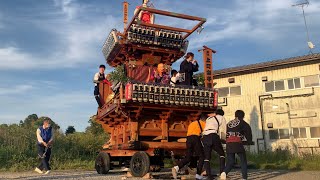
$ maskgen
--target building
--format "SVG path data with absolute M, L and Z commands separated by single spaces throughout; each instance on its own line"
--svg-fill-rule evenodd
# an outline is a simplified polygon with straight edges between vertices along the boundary
M 215 77 L 214 81 L 218 83 L 214 88 L 218 88 L 219 96 L 219 105 L 222 106 L 226 113 L 225 117 L 228 121 L 234 119 L 234 112 L 238 109 L 244 110 L 246 114 L 245 120 L 251 125 L 253 133 L 254 146 L 250 146 L 250 151 L 260 152 L 266 149 L 272 150 L 288 148 L 294 152 L 305 153 L 320 153 L 320 58 L 320 54 L 315 54 L 303 56 L 237 67 L 218 70 L 214 71 Z

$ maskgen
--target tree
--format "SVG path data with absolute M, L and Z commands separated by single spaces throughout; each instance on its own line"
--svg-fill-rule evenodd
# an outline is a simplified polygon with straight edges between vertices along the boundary
M 90 120 L 88 121 L 90 124 L 86 129 L 86 133 L 91 133 L 95 135 L 100 135 L 105 133 L 104 130 L 101 125 L 97 123 L 95 118 L 97 117 L 95 116 L 90 117 Z
M 51 118 L 43 116 L 41 117 L 34 122 L 34 127 L 38 127 L 43 125 L 43 121 L 48 118 L 51 119 L 50 123 L 52 128 L 58 130 L 56 129 L 60 129 L 60 126 L 54 122 Z
M 194 76 L 198 83 L 198 86 L 204 87 L 204 74 L 202 73 L 198 73 L 194 75 Z
M 20 121 L 20 125 L 22 126 L 26 126 L 29 127 L 33 125 L 38 119 L 38 118 L 37 114 L 30 114 L 32 115 L 28 115 L 22 123 Z
M 125 68 L 123 65 L 118 65 L 110 74 L 110 78 L 109 80 L 113 82 L 118 82 L 125 83 L 129 80 L 127 76 L 126 77 Z
M 76 131 L 74 127 L 75 126 L 68 126 L 68 127 L 65 132 L 66 135 L 75 133 Z

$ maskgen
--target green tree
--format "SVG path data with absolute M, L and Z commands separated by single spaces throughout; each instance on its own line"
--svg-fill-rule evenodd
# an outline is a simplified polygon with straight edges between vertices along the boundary
M 37 114 L 32 114 L 28 116 L 27 116 L 23 122 L 21 123 L 20 121 L 20 125 L 29 127 L 34 125 L 34 121 L 35 123 L 38 119 L 38 118 Z
M 204 74 L 202 73 L 198 73 L 194 75 L 194 76 L 197 81 L 199 86 L 204 87 Z
M 85 132 L 87 133 L 91 133 L 95 135 L 100 135 L 105 133 L 104 130 L 100 124 L 96 122 L 96 116 L 92 116 L 88 122 L 91 124 L 87 127 Z
M 110 74 L 110 81 L 114 82 L 118 82 L 125 83 L 129 80 L 125 73 L 125 69 L 123 68 L 126 68 L 122 65 L 118 65 Z
M 68 127 L 65 132 L 66 135 L 75 133 L 76 131 L 74 127 L 75 126 L 68 126 Z
M 43 121 L 49 117 L 43 116 L 41 117 L 34 122 L 34 127 L 38 127 L 42 125 L 43 125 Z M 60 126 L 57 124 L 50 118 L 51 119 L 50 123 L 52 128 L 58 130 L 56 129 L 60 129 Z

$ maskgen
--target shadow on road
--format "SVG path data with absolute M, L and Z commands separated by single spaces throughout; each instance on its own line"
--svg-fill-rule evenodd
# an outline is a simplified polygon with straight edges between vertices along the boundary
M 286 171 L 280 171 L 274 170 L 276 171 L 266 170 L 249 170 L 248 175 L 248 179 L 263 180 L 271 179 L 289 173 Z M 173 179 L 171 173 L 171 171 L 166 171 L 168 170 L 155 174 L 153 174 L 153 179 Z M 233 171 L 228 174 L 228 180 L 237 180 L 242 179 L 240 169 L 235 170 L 237 171 Z M 196 177 L 191 175 L 185 176 L 185 175 L 180 175 L 179 178 L 180 178 L 183 176 L 184 176 L 184 179 L 190 179 L 190 180 L 195 178 Z M 218 177 L 217 179 L 219 179 Z
M 70 171 L 66 172 L 62 171 L 53 171 L 53 173 L 48 175 L 41 175 L 34 173 L 28 172 L 30 173 L 23 173 L 17 176 L 13 177 L 6 176 L 5 179 L 30 180 L 45 180 L 68 179 L 103 179 L 107 178 L 114 179 L 121 179 L 121 177 L 125 176 L 125 173 L 120 171 L 112 171 L 105 175 L 98 174 L 94 171 L 83 172 L 79 171 L 80 172 L 74 171 L 75 172 Z M 257 170 L 249 170 L 248 179 L 262 180 L 273 179 L 288 173 L 291 173 L 287 171 Z M 165 169 L 160 172 L 152 173 L 153 179 L 173 179 L 171 173 L 171 169 Z M 240 169 L 236 169 L 236 171 L 233 171 L 228 174 L 228 180 L 235 180 L 242 179 Z M 180 175 L 179 178 L 183 177 L 187 180 L 195 179 L 195 175 Z M 134 179 L 138 179 L 136 178 L 127 178 L 127 180 Z
M 92 178 L 96 178 L 101 177 L 101 179 L 106 176 L 117 176 L 119 177 L 124 175 L 124 173 L 122 172 L 109 172 L 108 175 L 101 174 L 97 174 L 97 173 L 93 171 L 94 172 L 85 172 L 87 173 L 79 172 L 80 173 L 74 172 L 66 172 L 68 173 L 62 172 L 60 175 L 59 172 L 54 172 L 48 175 L 36 174 L 36 173 L 28 175 L 16 177 L 12 178 L 6 177 L 6 179 L 28 180 L 46 180 L 65 179 L 84 179 L 88 178 L 88 179 Z

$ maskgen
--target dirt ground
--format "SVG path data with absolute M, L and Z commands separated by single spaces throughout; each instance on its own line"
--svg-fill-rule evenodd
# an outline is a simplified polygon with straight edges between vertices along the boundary
M 140 180 L 143 178 L 126 178 L 125 175 L 126 173 L 119 171 L 112 171 L 106 175 L 100 175 L 93 171 L 73 171 L 67 170 L 69 171 L 52 171 L 52 173 L 48 175 L 40 175 L 34 172 L 4 172 L 0 173 L 0 179 L 6 179 L 29 180 L 53 180 L 57 179 L 62 180 L 98 180 L 102 179 L 107 180 L 118 180 L 122 179 L 133 180 Z M 320 180 L 320 171 L 275 171 L 267 170 L 269 171 L 261 170 L 249 170 L 249 179 L 266 180 L 266 179 L 277 180 Z M 158 173 L 152 173 L 153 179 L 172 179 L 171 173 L 170 169 L 165 169 Z M 241 175 L 238 171 L 236 172 L 231 172 L 228 179 L 231 180 L 241 179 Z M 183 178 L 188 177 L 188 179 L 195 179 L 191 176 L 183 176 Z

